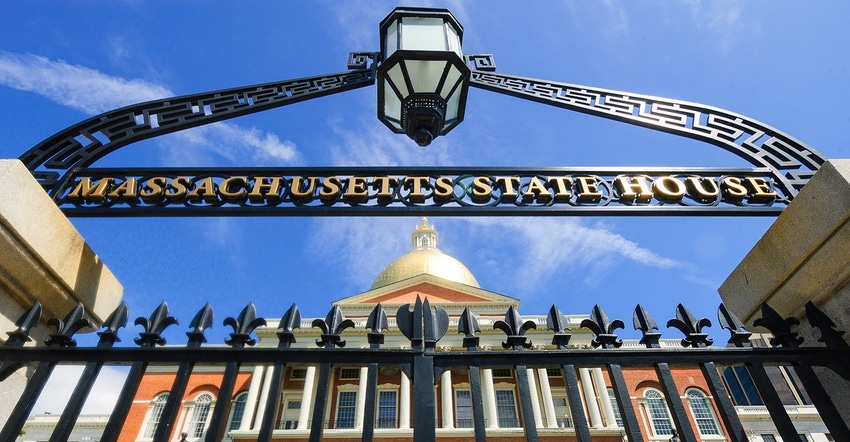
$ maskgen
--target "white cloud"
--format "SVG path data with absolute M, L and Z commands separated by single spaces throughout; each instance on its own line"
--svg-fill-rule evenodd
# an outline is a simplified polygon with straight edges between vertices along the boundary
M 56 367 L 33 409 L 33 414 L 41 414 L 45 413 L 58 414 L 62 413 L 83 371 L 83 366 L 60 365 Z M 112 411 L 127 374 L 126 369 L 105 366 L 101 371 L 87 399 L 82 411 L 83 414 L 108 414 Z
M 127 105 L 177 95 L 166 87 L 138 79 L 131 80 L 107 75 L 93 69 L 35 55 L 0 52 L 0 85 L 38 94 L 60 104 L 90 115 L 97 114 Z M 210 165 L 209 160 L 223 158 L 237 165 L 276 165 L 293 162 L 299 158 L 295 144 L 286 140 L 282 141 L 277 135 L 254 128 L 246 128 L 230 123 L 219 123 L 177 133 L 160 139 L 160 144 L 166 146 L 169 158 L 164 159 L 169 166 L 189 166 Z

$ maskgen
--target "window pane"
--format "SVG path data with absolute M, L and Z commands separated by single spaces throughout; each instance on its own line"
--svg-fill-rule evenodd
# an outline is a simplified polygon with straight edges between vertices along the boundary
M 669 414 L 664 401 L 663 397 L 660 392 L 653 390 L 647 390 L 645 396 L 647 399 L 647 408 L 653 429 L 656 435 L 672 435 L 672 425 Z
M 393 390 L 388 391 L 379 391 L 378 398 L 377 428 L 396 428 L 397 404 L 397 392 Z
M 213 396 L 205 393 L 197 397 L 192 413 L 192 416 L 187 426 L 187 432 L 190 438 L 201 438 L 204 434 Z
M 612 407 L 615 420 L 617 427 L 623 427 L 623 421 L 618 404 L 616 396 L 612 388 L 608 388 L 607 391 L 610 403 Z
M 247 399 L 247 393 L 242 393 L 237 397 L 233 403 L 232 408 L 231 415 L 231 419 L 229 427 L 228 427 L 230 431 L 238 429 L 240 427 L 243 417 L 246 403 Z
M 687 393 L 688 403 L 692 414 L 697 424 L 700 434 L 707 435 L 718 435 L 720 434 L 712 412 L 706 398 L 701 392 L 694 390 L 689 390 Z
M 470 390 L 455 390 L 456 421 L 455 426 L 458 428 L 470 428 L 474 427 L 471 394 Z
M 340 392 L 337 410 L 336 423 L 335 428 L 354 428 L 355 420 L 356 392 Z
M 496 390 L 496 396 L 497 412 L 499 427 L 504 428 L 512 428 L 521 427 L 518 419 L 513 390 Z
M 150 407 L 149 417 L 143 436 L 145 438 L 152 438 L 163 413 L 164 407 L 169 395 L 166 393 L 156 397 Z

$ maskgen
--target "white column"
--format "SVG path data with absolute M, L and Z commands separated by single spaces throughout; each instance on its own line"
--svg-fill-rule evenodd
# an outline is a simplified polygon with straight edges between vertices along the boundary
M 450 370 L 446 370 L 441 376 L 441 396 L 442 418 L 442 428 L 454 428 L 453 392 L 452 389 L 452 379 Z
M 251 379 L 242 420 L 240 424 L 239 431 L 247 431 L 251 429 L 251 425 L 254 420 L 254 415 L 256 410 L 257 400 L 263 376 L 263 366 L 258 365 L 254 367 L 254 370 Z
M 543 403 L 547 421 L 547 428 L 558 428 L 557 418 L 554 407 L 553 399 L 547 371 L 545 368 L 537 369 L 538 378 L 543 398 Z
M 606 386 L 601 368 L 593 368 L 593 376 L 598 395 L 602 403 L 602 410 L 604 414 L 606 427 L 611 428 L 616 427 L 616 421 L 610 399 L 608 395 L 607 384 Z
M 262 385 L 262 389 L 259 400 L 259 406 L 256 413 L 255 425 L 251 429 L 258 429 L 262 422 L 264 415 L 266 403 L 269 395 L 272 378 L 273 366 L 268 366 L 265 371 L 266 371 Z
M 364 424 L 366 396 L 366 391 L 368 375 L 368 367 L 360 367 L 357 401 L 355 411 L 355 429 L 362 429 Z
M 498 428 L 498 414 L 495 395 L 495 390 L 492 373 L 492 369 L 481 369 L 482 394 L 484 403 L 484 415 L 487 428 Z
M 599 428 L 603 426 L 602 419 L 599 408 L 590 374 L 589 369 L 585 368 L 580 368 L 579 370 L 585 401 L 592 427 Z
M 399 415 L 399 429 L 410 429 L 410 380 L 404 372 L 400 372 L 400 392 Z
M 535 374 L 533 369 L 526 368 L 527 376 L 527 381 L 530 394 L 530 398 L 532 406 L 533 416 L 536 428 L 543 428 L 543 422 L 540 408 L 540 404 L 538 392 L 535 379 Z M 523 419 L 528 419 L 524 415 Z
M 310 412 L 312 408 L 313 391 L 315 387 L 316 366 L 307 366 L 301 401 L 301 406 L 297 428 L 299 430 L 304 430 L 309 429 L 308 421 L 310 417 Z

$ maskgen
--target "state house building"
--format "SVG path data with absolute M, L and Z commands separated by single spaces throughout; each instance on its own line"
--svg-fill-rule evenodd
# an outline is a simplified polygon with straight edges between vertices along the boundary
M 449 332 L 438 342 L 437 351 L 449 352 L 465 350 L 456 324 L 465 306 L 476 314 L 481 328 L 479 350 L 501 349 L 505 335 L 492 327 L 511 306 L 518 309 L 520 300 L 483 289 L 465 265 L 437 249 L 438 233 L 424 220 L 412 233 L 413 249 L 388 265 L 379 274 L 368 291 L 332 302 L 356 325 L 342 333 L 347 348 L 368 348 L 365 320 L 378 302 L 389 312 L 416 301 L 417 295 L 446 310 L 450 319 Z M 526 369 L 534 414 L 523 415 L 519 406 L 517 380 L 514 368 L 481 368 L 481 379 L 485 423 L 489 440 L 524 440 L 523 426 L 534 425 L 543 440 L 575 440 L 568 397 L 561 369 Z M 334 365 L 324 413 L 324 440 L 360 441 L 366 398 L 366 361 L 352 360 L 350 367 Z M 283 375 L 280 407 L 275 421 L 274 441 L 306 441 L 312 424 L 311 418 L 317 392 L 317 366 L 287 366 Z M 381 366 L 377 383 L 375 439 L 390 441 L 412 439 L 412 383 L 399 366 Z M 242 366 L 229 413 L 225 440 L 248 441 L 257 439 L 264 404 L 270 393 L 272 366 Z M 437 407 L 436 436 L 443 440 L 473 440 L 473 412 L 468 371 L 452 370 L 443 372 L 433 390 Z M 607 371 L 600 368 L 577 368 L 580 390 L 593 441 L 622 441 L 624 432 Z M 199 440 L 204 436 L 221 384 L 222 368 L 197 366 L 193 372 L 170 440 Z M 121 442 L 151 440 L 175 378 L 176 367 L 149 367 L 122 431 Z M 625 370 L 625 378 L 646 441 L 669 441 L 673 433 L 673 424 L 656 372 L 651 368 L 632 368 Z M 673 375 L 692 425 L 703 441 L 724 441 L 726 432 L 700 368 L 674 368 Z M 752 440 L 772 441 L 779 440 L 745 369 L 724 368 L 722 374 L 739 415 Z M 802 411 L 793 415 L 798 429 L 811 427 L 811 431 L 800 432 L 805 441 L 828 441 L 816 411 L 791 371 L 772 366 L 771 376 L 786 405 Z M 553 348 L 544 315 L 523 315 L 538 326 L 526 334 L 537 349 Z M 585 315 L 566 315 L 572 334 L 571 347 L 589 348 L 593 333 L 579 326 Z M 321 332 L 311 326 L 312 318 L 302 320 L 293 347 L 314 347 Z M 382 348 L 409 348 L 411 342 L 400 333 L 393 317 Z M 277 346 L 277 323 L 269 321 L 268 326 L 257 330 L 258 346 Z M 662 341 L 661 346 L 679 346 L 679 340 Z M 641 345 L 636 342 L 626 342 L 624 347 Z

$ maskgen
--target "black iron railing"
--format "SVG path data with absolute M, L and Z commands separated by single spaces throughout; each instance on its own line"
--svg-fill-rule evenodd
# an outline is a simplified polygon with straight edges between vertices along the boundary
M 806 310 L 810 325 L 821 330 L 823 346 L 800 347 L 802 340 L 790 329 L 796 320 L 782 318 L 766 304 L 762 306 L 762 317 L 755 324 L 772 331 L 771 347 L 751 347 L 750 336 L 738 319 L 721 305 L 718 314 L 720 325 L 732 333 L 727 347 L 714 346 L 703 329 L 711 324 L 707 318 L 697 319 L 681 305 L 667 325 L 683 333 L 681 348 L 661 347 L 657 324 L 640 305 L 635 309 L 634 326 L 644 334 L 639 348 L 624 348 L 614 330 L 625 327 L 621 320 L 610 321 L 598 305 L 581 325 L 594 333 L 593 349 L 569 348 L 570 333 L 563 316 L 554 305 L 547 318 L 553 346 L 546 350 L 532 350 L 525 332 L 537 325 L 523 320 L 513 307 L 494 326 L 506 334 L 503 351 L 479 351 L 477 318 L 467 308 L 459 318 L 458 332 L 462 334 L 465 351 L 434 352 L 438 342 L 448 330 L 449 320 L 445 310 L 417 299 L 417 303 L 401 307 L 395 315 L 399 330 L 410 342 L 410 348 L 382 348 L 388 317 L 379 303 L 365 325 L 370 348 L 345 349 L 341 333 L 355 325 L 335 306 L 325 319 L 312 321 L 322 332 L 315 349 L 293 348 L 294 330 L 302 325 L 299 310 L 294 304 L 279 321 L 279 346 L 251 348 L 254 329 L 265 324 L 250 305 L 236 318 L 228 318 L 223 322 L 234 329 L 224 346 L 205 345 L 204 331 L 212 324 L 212 310 L 207 304 L 191 322 L 187 345 L 163 347 L 162 330 L 176 323 L 164 302 L 149 318 L 139 318 L 134 322 L 144 329 L 135 340 L 138 347 L 113 347 L 119 329 L 127 324 L 127 307 L 122 304 L 104 324 L 97 347 L 77 347 L 72 335 L 89 324 L 80 305 L 65 318 L 47 322 L 56 329 L 44 346 L 24 347 L 31 329 L 40 322 L 40 305 L 33 306 L 17 323 L 18 327 L 0 349 L 0 380 L 26 364 L 35 367 L 18 404 L 0 434 L 0 440 L 15 440 L 53 369 L 59 364 L 85 364 L 85 370 L 55 429 L 51 441 L 67 440 L 97 375 L 105 364 L 130 366 L 129 373 L 100 441 L 117 441 L 147 368 L 153 365 L 177 366 L 177 374 L 153 440 L 169 440 L 190 377 L 195 365 L 215 365 L 223 368 L 223 377 L 205 436 L 206 441 L 221 441 L 229 430 L 226 425 L 240 365 L 273 366 L 271 391 L 266 400 L 257 440 L 270 441 L 278 422 L 283 369 L 287 366 L 317 366 L 315 399 L 309 412 L 309 441 L 320 441 L 326 428 L 352 427 L 353 422 L 329 421 L 326 412 L 333 367 L 367 367 L 366 396 L 362 429 L 362 440 L 373 440 L 375 430 L 390 423 L 377 415 L 377 382 L 379 366 L 400 367 L 412 383 L 412 435 L 415 441 L 436 440 L 437 406 L 433 388 L 443 371 L 456 370 L 468 373 L 473 417 L 459 417 L 454 423 L 457 429 L 471 428 L 476 441 L 484 441 L 487 432 L 482 394 L 481 369 L 510 369 L 515 373 L 518 398 L 516 418 L 490 414 L 502 426 L 522 427 L 527 441 L 539 440 L 527 374 L 527 368 L 561 370 L 565 390 L 570 416 L 558 416 L 558 428 L 582 441 L 591 441 L 591 431 L 579 390 L 577 368 L 600 367 L 608 372 L 623 432 L 632 441 L 645 441 L 624 372 L 638 367 L 655 370 L 673 426 L 684 441 L 697 441 L 700 435 L 691 422 L 673 376 L 677 367 L 699 367 L 703 373 L 727 441 L 743 441 L 748 439 L 717 367 L 744 367 L 784 440 L 794 440 L 798 434 L 768 374 L 767 367 L 782 366 L 796 373 L 834 440 L 850 440 L 850 431 L 815 374 L 814 367 L 828 367 L 846 379 L 850 379 L 850 348 L 832 322 L 810 302 Z

